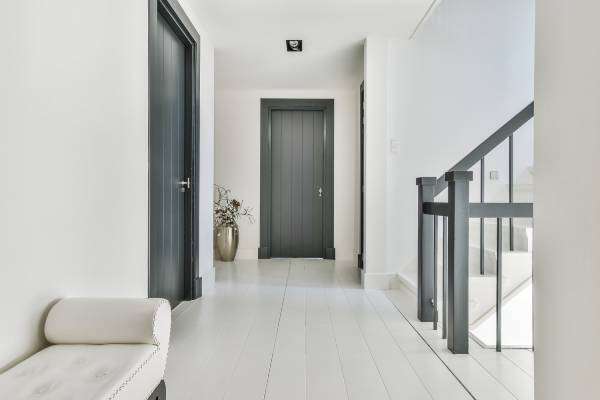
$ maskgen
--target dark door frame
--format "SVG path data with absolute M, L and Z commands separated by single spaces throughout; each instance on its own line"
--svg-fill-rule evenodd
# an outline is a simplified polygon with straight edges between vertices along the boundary
M 148 162 L 150 167 L 152 160 L 151 138 L 160 130 L 160 99 L 155 89 L 160 79 L 159 57 L 157 45 L 158 25 L 158 18 L 159 14 L 166 20 L 179 37 L 186 47 L 185 62 L 185 74 L 186 120 L 185 125 L 186 137 L 185 142 L 186 154 L 185 169 L 191 180 L 191 187 L 185 201 L 185 274 L 184 287 L 185 299 L 192 299 L 200 297 L 202 292 L 202 282 L 199 276 L 198 219 L 198 207 L 199 193 L 198 186 L 199 132 L 200 63 L 200 36 L 180 5 L 176 0 L 149 0 L 148 37 L 148 75 L 149 115 Z M 149 172 L 148 181 L 148 197 L 149 205 L 148 228 L 149 257 L 148 274 L 148 293 L 150 297 L 156 296 L 155 289 L 151 280 L 151 271 L 160 267 L 155 260 L 151 260 L 150 249 L 153 245 L 151 232 L 153 227 L 150 203 L 152 202 L 151 193 L 151 178 Z
M 326 259 L 335 259 L 334 236 L 334 99 L 261 99 L 261 142 L 260 165 L 261 172 L 260 185 L 260 246 L 258 250 L 258 258 L 263 259 L 271 258 L 271 156 L 272 152 L 271 145 L 271 114 L 273 110 L 298 111 L 306 110 L 313 111 L 323 111 L 325 120 L 324 145 L 324 178 L 323 233 L 323 253 Z
M 363 270 L 364 266 L 364 245 L 365 215 L 364 211 L 365 195 L 364 188 L 365 190 L 365 161 L 364 156 L 365 134 L 365 128 L 364 124 L 365 110 L 364 106 L 365 102 L 364 87 L 364 82 L 362 82 L 360 86 L 360 147 L 359 151 L 360 155 L 360 219 L 359 242 L 358 267 Z

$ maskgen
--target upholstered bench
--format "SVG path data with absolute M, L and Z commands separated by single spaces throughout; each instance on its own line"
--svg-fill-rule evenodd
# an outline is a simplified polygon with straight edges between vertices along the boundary
M 161 299 L 95 299 L 73 298 L 61 300 L 51 308 L 45 324 L 45 337 L 51 345 L 37 353 L 0 375 L 0 399 L 21 400 L 128 400 L 165 399 L 165 389 L 163 379 L 167 358 L 170 334 L 171 314 L 169 303 Z

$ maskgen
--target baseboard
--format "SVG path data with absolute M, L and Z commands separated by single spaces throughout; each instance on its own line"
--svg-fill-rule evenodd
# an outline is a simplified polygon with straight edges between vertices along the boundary
M 236 255 L 236 260 L 256 260 L 257 258 L 257 253 L 255 248 L 239 248 Z
M 202 277 L 195 277 L 194 280 L 192 288 L 192 300 L 202 297 Z
M 335 252 L 335 248 L 326 248 L 325 251 L 325 259 L 331 260 L 335 260 L 336 258 Z
M 361 282 L 363 289 L 390 290 L 392 281 L 398 276 L 396 273 L 365 273 L 363 269 L 361 272 Z
M 417 295 L 417 288 L 412 281 L 411 281 L 405 277 L 400 273 L 395 276 L 395 277 L 391 282 L 391 289 L 396 289 L 405 288 L 409 290 L 413 294 Z
M 258 259 L 267 259 L 271 258 L 270 247 L 259 247 L 258 250 Z
M 210 292 L 214 289 L 215 285 L 215 268 L 214 266 L 210 266 L 209 268 L 203 271 L 202 284 L 203 285 L 202 290 L 203 294 L 209 293 Z

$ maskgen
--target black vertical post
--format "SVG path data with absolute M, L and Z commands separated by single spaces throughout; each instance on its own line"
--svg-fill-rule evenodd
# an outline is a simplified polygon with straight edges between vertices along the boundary
M 447 218 L 445 215 L 443 218 L 443 242 L 442 240 L 443 248 L 443 284 L 442 288 L 443 292 L 442 329 L 442 338 L 445 339 L 447 338 L 447 303 L 448 271 L 448 252 L 447 239 L 448 235 L 447 222 Z
M 448 349 L 455 354 L 468 354 L 469 346 L 469 321 L 468 317 L 469 309 L 469 290 L 468 286 L 469 280 L 469 231 L 468 227 L 469 213 L 469 182 L 473 180 L 473 173 L 469 171 L 452 171 L 445 174 L 445 178 L 448 183 L 448 318 Z
M 497 282 L 496 289 L 496 351 L 501 353 L 502 345 L 502 302 L 503 298 L 502 289 L 502 236 L 502 218 L 497 218 L 497 274 L 496 278 Z
M 485 247 L 485 219 L 481 217 L 480 222 L 480 274 L 485 276 L 485 263 L 484 259 Z M 480 180 L 480 202 L 484 204 L 485 198 L 485 158 L 482 158 L 480 162 L 481 163 Z
M 436 182 L 436 178 L 432 177 L 422 177 L 415 180 L 418 187 L 418 319 L 423 322 L 433 322 L 434 316 L 433 301 L 434 289 L 433 281 L 434 277 L 434 272 L 433 232 L 434 226 L 433 216 L 423 214 L 423 204 L 427 202 L 433 202 Z
M 433 264 L 434 268 L 433 273 L 433 291 L 432 304 L 434 312 L 433 325 L 433 329 L 437 331 L 438 325 L 438 272 L 437 274 L 438 268 L 438 216 L 434 216 L 433 237 L 433 254 L 434 252 Z
M 514 203 L 514 148 L 513 135 L 510 135 L 509 138 L 509 203 Z M 514 235 L 513 218 L 509 218 L 509 247 L 510 251 L 514 251 Z

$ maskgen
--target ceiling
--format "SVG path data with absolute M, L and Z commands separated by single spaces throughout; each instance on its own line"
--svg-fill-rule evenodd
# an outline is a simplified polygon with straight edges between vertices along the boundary
M 217 89 L 323 89 L 355 87 L 362 76 L 363 64 L 363 39 L 369 35 L 382 35 L 408 38 L 428 10 L 433 0 L 196 0 L 189 0 L 190 5 L 203 24 L 215 47 L 215 76 Z M 285 39 L 302 39 L 304 51 L 300 53 L 286 53 Z

